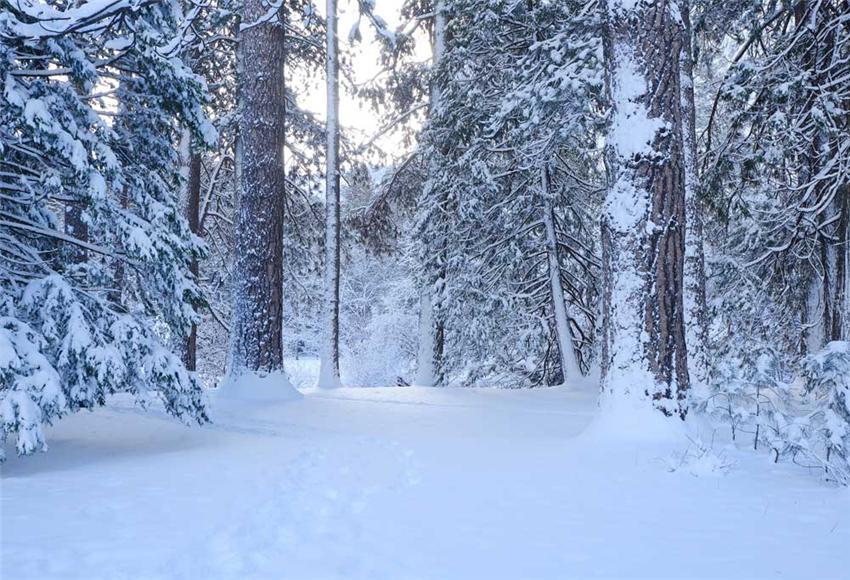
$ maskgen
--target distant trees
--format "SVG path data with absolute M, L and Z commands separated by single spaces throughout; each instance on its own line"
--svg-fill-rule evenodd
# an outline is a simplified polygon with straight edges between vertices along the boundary
M 420 353 L 437 352 L 433 365 L 420 355 L 420 368 L 435 368 L 435 382 L 550 384 L 578 378 L 578 358 L 589 364 L 595 314 L 593 299 L 598 264 L 592 231 L 599 189 L 594 167 L 601 153 L 595 142 L 605 121 L 600 98 L 602 85 L 599 15 L 593 7 L 572 3 L 491 3 L 451 0 L 440 5 L 446 22 L 435 21 L 435 30 L 444 30 L 433 73 L 430 111 L 422 149 L 428 170 L 417 213 L 417 237 L 427 282 L 421 303 L 434 309 L 421 308 Z M 433 325 L 433 343 L 424 330 Z
M 850 72 L 850 30 L 847 25 L 847 2 L 797 2 L 775 6 L 770 3 L 707 5 L 702 20 L 721 18 L 727 25 L 705 25 L 705 34 L 714 42 L 730 36 L 742 44 L 713 101 L 707 126 L 705 167 L 711 203 L 717 218 L 715 231 L 723 232 L 719 253 L 734 259 L 741 271 L 724 279 L 720 295 L 733 294 L 757 279 L 759 297 L 752 300 L 777 309 L 772 316 L 754 322 L 762 327 L 761 337 L 774 343 L 781 341 L 784 352 L 796 354 L 815 352 L 830 340 L 847 340 L 847 266 L 850 166 L 850 85 L 844 82 Z M 746 310 L 732 308 L 721 311 L 720 316 L 746 316 Z M 727 259 L 722 268 L 728 271 L 734 262 Z

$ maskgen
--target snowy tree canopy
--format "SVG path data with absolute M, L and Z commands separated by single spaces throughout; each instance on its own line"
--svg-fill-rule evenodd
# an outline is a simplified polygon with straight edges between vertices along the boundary
M 206 420 L 199 384 L 168 346 L 169 334 L 183 334 L 204 300 L 186 265 L 192 257 L 202 255 L 203 243 L 191 234 L 177 207 L 180 182 L 176 146 L 182 126 L 192 130 L 208 147 L 216 144 L 217 137 L 203 110 L 207 85 L 189 70 L 182 58 L 196 8 L 186 13 L 178 2 L 89 2 L 68 8 L 41 3 L 4 1 L 0 7 L 0 75 L 3 81 L 0 120 L 0 317 L 3 385 L 0 394 L 3 436 L 16 435 L 18 452 L 25 453 L 45 447 L 42 425 L 71 411 L 103 404 L 107 394 L 124 391 L 161 400 L 169 412 L 186 420 Z

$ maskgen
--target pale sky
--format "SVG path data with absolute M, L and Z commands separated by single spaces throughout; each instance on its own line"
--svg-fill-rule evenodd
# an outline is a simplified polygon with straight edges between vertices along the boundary
M 393 119 L 392 115 L 382 115 L 367 105 L 362 105 L 341 87 L 340 94 L 340 122 L 347 132 L 359 143 L 367 141 Z M 353 48 L 354 54 L 352 58 L 356 82 L 363 82 L 375 76 L 379 70 L 378 62 L 380 49 L 369 21 L 364 17 L 360 24 L 361 39 Z M 349 32 L 357 20 L 358 6 L 356 0 L 338 0 L 340 52 L 351 49 L 348 42 Z M 400 25 L 399 12 L 405 0 L 376 0 L 375 12 L 386 21 L 390 30 L 395 30 Z M 325 85 L 322 81 L 314 87 L 305 106 L 320 118 L 324 119 L 326 107 Z M 389 133 L 376 140 L 375 144 L 396 157 L 404 153 L 404 148 L 398 136 Z M 430 45 L 424 33 L 419 35 L 415 59 L 423 61 L 430 59 Z M 319 7 L 323 14 L 325 9 L 324 4 L 319 0 Z

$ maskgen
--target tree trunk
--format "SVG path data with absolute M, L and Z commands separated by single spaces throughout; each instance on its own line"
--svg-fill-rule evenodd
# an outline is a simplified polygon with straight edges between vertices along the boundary
M 426 287 L 421 291 L 420 296 L 419 329 L 417 362 L 417 373 L 414 382 L 416 386 L 436 386 L 436 371 L 434 367 L 435 339 L 435 328 L 433 318 L 433 309 L 430 290 Z
M 113 272 L 113 286 L 108 295 L 109 300 L 118 308 L 123 308 L 123 294 L 126 281 L 125 267 L 124 260 L 115 260 Z M 128 186 L 124 184 L 119 195 L 121 207 L 125 209 L 129 208 L 129 195 Z
M 550 285 L 550 293 L 555 321 L 555 329 L 559 348 L 561 368 L 564 384 L 581 377 L 581 373 L 572 339 L 562 283 L 554 216 L 553 202 L 550 196 L 550 185 L 548 168 L 544 165 L 541 169 L 541 185 L 543 200 L 543 217 L 546 233 L 546 247 Z
M 605 222 L 604 279 L 606 358 L 603 362 L 603 387 L 614 396 L 629 395 L 651 399 L 660 411 L 684 418 L 687 412 L 688 362 L 684 322 L 685 182 L 684 112 L 682 107 L 681 62 L 686 36 L 683 23 L 676 13 L 687 8 L 687 2 L 649 1 L 635 3 L 609 0 L 608 29 L 609 82 L 615 111 L 608 141 L 608 159 L 613 178 L 607 194 Z
M 284 134 L 283 29 L 277 21 L 259 23 L 267 12 L 267 5 L 260 0 L 244 0 L 241 17 L 242 27 L 237 50 L 239 85 L 239 118 L 237 152 L 237 170 L 240 189 L 240 200 L 235 233 L 236 244 L 234 314 L 231 373 L 237 375 L 247 372 L 263 374 L 283 370 L 282 344 L 283 211 L 284 175 L 282 154 Z
M 681 88 L 684 130 L 685 196 L 685 252 L 683 293 L 684 299 L 684 316 L 690 381 L 701 387 L 708 386 L 708 323 L 703 225 L 703 207 L 697 191 L 699 180 L 697 154 L 696 123 L 696 112 L 694 92 L 693 57 L 693 36 L 688 2 L 681 2 L 679 7 L 684 27 L 683 47 L 681 65 Z
M 85 242 L 89 242 L 89 233 L 88 226 L 83 219 L 84 202 L 75 200 L 67 202 L 64 206 L 64 229 L 65 233 L 80 241 Z M 69 262 L 75 264 L 80 264 L 88 261 L 88 251 L 81 247 L 71 244 L 67 244 Z
M 324 264 L 325 323 L 318 383 L 319 388 L 333 388 L 340 386 L 339 357 L 339 303 L 340 271 L 340 192 L 339 147 L 338 48 L 337 25 L 338 21 L 336 0 L 327 0 L 326 48 L 327 100 L 326 191 L 325 253 Z
M 445 333 L 444 320 L 439 308 L 435 307 L 435 298 L 439 301 L 439 296 L 435 297 L 431 284 L 433 280 L 426 276 L 425 286 L 420 293 L 420 310 L 419 343 L 417 358 L 417 376 L 416 383 L 423 386 L 437 386 L 443 384 L 444 378 L 443 366 Z M 432 47 L 433 56 L 432 63 L 433 70 L 437 69 L 445 50 L 446 32 L 446 18 L 444 2 L 440 0 L 435 0 L 434 13 L 434 23 Z M 429 110 L 433 112 L 439 105 L 441 92 L 437 82 L 431 82 Z M 445 269 L 445 260 L 440 259 L 438 272 L 436 273 L 437 285 L 442 291 L 446 274 Z M 436 168 L 429 166 L 429 172 L 434 172 Z M 444 253 L 444 247 L 437 250 Z
M 836 256 L 834 304 L 832 327 L 832 340 L 846 340 L 846 325 L 848 294 L 847 282 L 848 274 L 848 255 L 850 240 L 849 232 L 850 226 L 850 186 L 846 185 L 841 188 L 837 202 L 839 206 L 840 216 L 838 225 L 837 240 L 835 247 Z
M 189 160 L 189 171 L 187 189 L 187 204 L 186 209 L 187 219 L 191 232 L 200 237 L 200 200 L 201 178 L 201 157 L 200 153 L 192 151 Z M 187 369 L 191 371 L 197 370 L 197 325 L 193 323 L 186 341 L 184 353 L 184 362 Z M 189 269 L 197 282 L 199 274 L 199 266 L 197 258 L 193 258 Z

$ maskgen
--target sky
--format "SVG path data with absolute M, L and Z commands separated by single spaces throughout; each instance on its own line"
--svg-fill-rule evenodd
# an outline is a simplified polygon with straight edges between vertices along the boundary
M 363 82 L 375 76 L 379 71 L 379 57 L 380 49 L 370 22 L 364 18 L 359 25 L 362 39 L 353 46 L 349 44 L 349 32 L 358 19 L 359 8 L 356 0 L 339 0 L 338 12 L 339 16 L 338 32 L 341 52 L 352 50 L 352 64 L 356 82 Z M 357 99 L 341 86 L 340 95 L 340 122 L 344 131 L 358 143 L 364 143 L 370 139 L 392 120 L 391 116 L 383 114 Z M 399 13 L 405 0 L 375 0 L 375 12 L 385 20 L 391 30 L 396 30 L 401 23 Z M 316 84 L 304 105 L 321 119 L 325 119 L 326 105 L 325 84 L 321 82 Z M 403 155 L 407 150 L 398 134 L 388 133 L 375 140 L 375 144 L 393 156 Z M 421 34 L 417 39 L 416 59 L 423 61 L 430 59 L 430 45 L 425 35 Z M 325 7 L 321 0 L 317 0 L 321 13 L 325 14 Z

